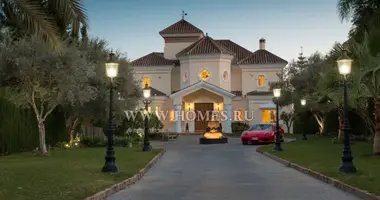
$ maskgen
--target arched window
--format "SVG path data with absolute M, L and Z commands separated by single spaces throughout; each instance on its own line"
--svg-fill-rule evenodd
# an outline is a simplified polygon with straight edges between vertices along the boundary
M 152 86 L 151 85 L 151 81 L 149 77 L 145 77 L 144 76 L 143 80 L 142 84 L 143 83 L 142 87 L 144 88 L 147 83 L 148 87 Z
M 259 75 L 257 80 L 258 82 L 258 86 L 262 87 L 265 86 L 265 76 L 263 75 Z

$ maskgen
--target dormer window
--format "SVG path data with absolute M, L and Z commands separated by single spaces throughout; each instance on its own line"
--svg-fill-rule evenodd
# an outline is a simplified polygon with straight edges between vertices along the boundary
M 143 82 L 142 87 L 144 88 L 147 83 L 148 87 L 152 86 L 151 85 L 151 81 L 149 77 L 145 77 L 144 76 L 143 80 L 142 84 Z
M 261 87 L 265 86 L 265 76 L 263 75 L 259 75 L 257 79 L 257 83 L 259 87 Z

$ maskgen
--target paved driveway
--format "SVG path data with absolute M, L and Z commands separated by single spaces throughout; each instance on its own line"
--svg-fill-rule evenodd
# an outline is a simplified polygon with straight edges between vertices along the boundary
M 167 151 L 163 158 L 138 182 L 125 190 L 118 192 L 106 200 L 243 200 L 248 199 L 263 200 L 358 200 L 358 199 L 335 188 L 294 170 L 286 167 L 260 154 L 255 152 L 256 146 L 242 146 L 237 139 L 230 139 L 229 144 L 202 145 L 198 144 L 198 138 L 194 136 L 186 136 L 177 141 L 166 144 Z

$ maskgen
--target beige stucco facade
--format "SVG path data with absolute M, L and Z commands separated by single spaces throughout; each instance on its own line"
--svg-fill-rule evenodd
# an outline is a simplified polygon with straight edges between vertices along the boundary
M 198 40 L 202 40 L 204 34 L 167 34 L 162 36 L 165 41 L 162 59 L 169 60 L 176 60 L 178 64 L 168 65 L 159 65 L 155 66 L 148 62 L 145 67 L 143 62 L 135 66 L 132 64 L 134 72 L 134 79 L 142 81 L 141 85 L 143 88 L 143 82 L 149 79 L 149 86 L 161 92 L 160 95 L 152 95 L 150 107 L 150 111 L 160 111 L 160 117 L 164 125 L 164 129 L 177 132 L 186 132 L 186 126 L 189 132 L 199 131 L 196 124 L 190 115 L 198 108 L 203 106 L 210 110 L 222 112 L 226 115 L 226 119 L 218 119 L 222 125 L 224 133 L 232 133 L 231 123 L 235 121 L 242 121 L 246 123 L 253 124 L 268 122 L 264 120 L 264 110 L 270 110 L 271 114 L 275 107 L 272 101 L 273 95 L 269 90 L 269 83 L 278 81 L 278 75 L 287 63 L 260 63 L 238 64 L 234 55 L 222 52 L 218 53 L 199 53 L 195 55 L 184 55 L 178 56 L 179 52 L 183 51 Z M 261 40 L 258 44 L 258 49 L 265 50 L 265 41 Z M 291 111 L 291 107 L 281 108 L 280 111 Z M 241 116 L 241 112 L 245 112 L 243 120 L 235 116 Z M 141 102 L 140 107 L 144 107 Z
M 183 111 L 182 115 L 186 115 L 189 110 L 194 112 L 194 104 L 199 103 L 214 103 L 214 111 L 224 111 L 225 104 L 231 105 L 231 114 L 232 122 L 236 121 L 233 116 L 242 110 L 246 112 L 247 120 L 242 120 L 246 123 L 251 124 L 263 123 L 263 115 L 261 107 L 272 103 L 273 96 L 270 92 L 267 96 L 262 94 L 246 96 L 249 91 L 256 91 L 269 92 L 269 85 L 259 87 L 257 77 L 264 74 L 266 83 L 278 81 L 278 74 L 284 66 L 279 66 L 275 65 L 271 66 L 232 66 L 229 59 L 214 58 L 206 56 L 202 58 L 181 60 L 181 67 L 151 67 L 143 68 L 139 67 L 134 69 L 135 79 L 139 80 L 143 82 L 144 78 L 149 78 L 151 86 L 167 95 L 168 96 L 152 96 L 150 106 L 152 111 L 158 110 L 167 115 L 165 118 L 161 118 L 165 129 L 172 131 L 185 132 L 187 122 L 189 127 L 189 132 L 196 131 L 194 126 L 194 121 L 183 119 L 180 123 L 180 131 L 176 127 L 175 118 L 172 114 L 176 111 Z M 230 92 L 230 97 L 226 97 L 215 90 L 205 90 L 203 85 L 194 88 L 189 94 L 173 97 L 172 94 L 202 81 L 198 74 L 204 69 L 208 70 L 211 75 L 209 79 L 204 81 L 223 90 Z M 224 70 L 232 76 L 226 80 L 222 79 Z M 291 111 L 291 106 L 279 109 L 287 112 Z M 234 95 L 231 91 L 241 91 L 242 95 Z M 180 105 L 180 110 L 175 110 L 175 105 Z M 186 71 L 188 75 L 187 79 L 184 76 Z M 139 107 L 144 107 L 141 103 Z M 232 132 L 229 128 L 227 131 Z

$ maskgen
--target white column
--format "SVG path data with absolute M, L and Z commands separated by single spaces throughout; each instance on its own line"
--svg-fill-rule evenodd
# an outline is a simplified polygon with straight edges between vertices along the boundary
M 182 115 L 181 110 L 182 106 L 181 104 L 177 104 L 176 106 L 175 104 L 175 131 L 176 133 L 180 133 L 182 132 L 181 127 L 181 117 L 182 119 L 181 113 Z
M 231 117 L 232 119 L 231 112 L 231 104 L 224 104 L 224 110 L 226 114 L 227 119 L 225 120 L 223 128 L 223 132 L 226 133 L 232 133 L 231 122 Z

